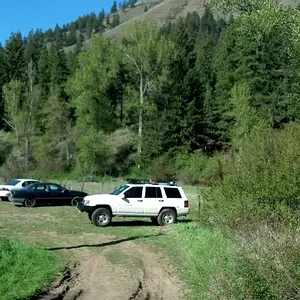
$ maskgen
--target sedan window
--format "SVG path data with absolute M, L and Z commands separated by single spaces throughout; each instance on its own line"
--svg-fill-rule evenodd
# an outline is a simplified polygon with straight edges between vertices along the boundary
M 5 185 L 9 185 L 13 186 L 17 185 L 20 181 L 21 180 L 11 180 L 7 182 L 6 181 Z
M 48 184 L 48 188 L 49 187 L 51 191 L 62 191 L 64 188 L 58 185 L 54 184 Z
M 37 185 L 36 184 L 35 191 L 45 191 L 46 190 L 45 185 L 41 184 Z

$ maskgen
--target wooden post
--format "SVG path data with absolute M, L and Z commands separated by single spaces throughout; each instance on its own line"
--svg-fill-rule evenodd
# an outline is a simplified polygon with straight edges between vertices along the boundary
M 203 199 L 203 198 L 200 191 L 200 186 L 198 186 L 197 191 L 198 206 L 198 209 L 199 213 L 202 207 Z
M 81 191 L 83 191 L 84 186 L 85 182 L 85 176 L 82 183 Z
M 105 177 L 106 179 L 106 174 L 105 174 L 102 180 L 102 182 L 100 188 L 100 194 L 102 194 L 104 185 Z

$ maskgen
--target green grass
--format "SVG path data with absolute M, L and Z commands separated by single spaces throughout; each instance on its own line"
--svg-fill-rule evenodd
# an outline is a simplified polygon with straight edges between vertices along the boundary
M 235 254 L 236 256 L 235 244 L 233 240 L 223 235 L 221 231 L 201 227 L 194 223 L 180 223 L 173 226 L 174 233 L 157 242 L 157 252 L 163 248 L 166 254 L 170 257 L 174 267 L 176 268 L 181 279 L 187 284 L 190 300 L 196 300 L 201 299 L 205 300 L 214 299 L 229 299 L 225 297 L 222 298 L 224 289 L 231 272 L 235 267 Z
M 55 278 L 62 266 L 61 261 L 56 255 L 48 251 L 46 251 L 35 245 L 28 245 L 18 241 L 12 241 L 6 238 L 0 238 L 0 291 L 1 299 L 4 300 L 27 299 L 38 291 L 41 287 L 46 286 Z

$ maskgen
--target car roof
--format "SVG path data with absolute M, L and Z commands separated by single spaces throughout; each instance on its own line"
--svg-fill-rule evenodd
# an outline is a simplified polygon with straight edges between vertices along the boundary
M 166 187 L 176 188 L 180 187 L 176 185 L 177 186 L 165 184 L 144 184 L 140 183 L 142 184 L 125 184 L 131 187 L 134 186 L 140 186 L 155 187 Z
M 49 185 L 51 184 L 61 186 L 60 184 L 52 182 L 44 182 L 42 181 L 37 183 Z
M 38 181 L 36 182 L 40 181 L 36 179 L 25 179 L 15 178 L 17 179 L 12 179 L 8 181 L 14 180 L 25 181 Z

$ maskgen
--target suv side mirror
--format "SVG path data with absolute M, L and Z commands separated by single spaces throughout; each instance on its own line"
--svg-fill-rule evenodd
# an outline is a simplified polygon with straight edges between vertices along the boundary
M 120 196 L 123 200 L 125 198 L 125 194 L 123 193 L 121 193 Z

